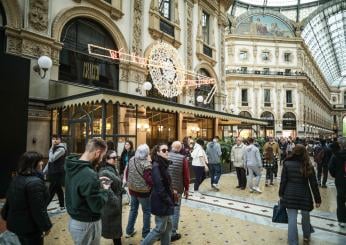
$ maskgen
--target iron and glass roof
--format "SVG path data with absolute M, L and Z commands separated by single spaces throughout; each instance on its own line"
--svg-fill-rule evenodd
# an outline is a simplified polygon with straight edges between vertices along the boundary
M 248 4 L 262 6 L 275 7 L 292 6 L 296 5 L 309 3 L 314 2 L 319 2 L 315 0 L 275 0 L 239 0 L 239 2 L 242 2 Z
M 346 86 L 346 1 L 337 1 L 334 5 L 330 4 L 316 13 L 312 18 L 307 21 L 302 33 L 302 37 L 307 45 L 315 60 L 319 66 L 325 77 L 331 86 L 338 86 L 336 87 Z

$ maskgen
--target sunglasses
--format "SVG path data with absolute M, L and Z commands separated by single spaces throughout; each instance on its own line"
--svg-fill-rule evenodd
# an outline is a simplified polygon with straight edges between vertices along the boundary
M 161 148 L 161 152 L 165 153 L 169 150 L 168 149 L 164 149 L 166 148 L 162 149 Z
M 115 157 L 109 157 L 109 159 L 117 160 L 116 159 L 118 158 L 114 156 Z

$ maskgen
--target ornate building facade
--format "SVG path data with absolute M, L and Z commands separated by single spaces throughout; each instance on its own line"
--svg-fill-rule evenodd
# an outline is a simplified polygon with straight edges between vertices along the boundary
M 285 11 L 285 8 L 281 8 L 281 12 L 274 8 L 266 8 L 253 6 L 240 1 L 235 3 L 229 13 L 230 24 L 226 38 L 226 83 L 228 94 L 228 109 L 250 117 L 262 118 L 268 121 L 268 126 L 259 128 L 254 127 L 246 128 L 238 127 L 238 132 L 244 136 L 258 134 L 264 135 L 292 137 L 328 137 L 336 136 L 337 129 L 342 127 L 340 116 L 336 109 L 342 105 L 343 97 L 343 88 L 330 86 L 320 68 L 313 57 L 311 49 L 307 45 L 302 32 L 311 19 L 315 16 L 314 11 L 320 11 L 327 6 L 316 6 L 309 3 L 304 10 L 297 8 Z M 297 19 L 297 15 L 292 15 L 292 11 L 298 12 L 304 15 Z M 246 13 L 243 9 L 247 9 Z

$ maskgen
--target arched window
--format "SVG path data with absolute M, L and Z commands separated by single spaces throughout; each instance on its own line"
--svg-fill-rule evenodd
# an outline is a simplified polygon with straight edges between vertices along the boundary
M 296 117 L 293 113 L 289 112 L 286 112 L 283 116 L 283 129 L 286 130 L 295 130 L 296 128 Z
M 212 99 L 209 103 L 199 102 L 197 101 L 197 97 L 199 96 L 203 96 L 203 100 L 205 100 L 207 97 L 213 86 L 213 84 L 205 84 L 198 87 L 195 90 L 195 104 L 196 106 L 210 109 L 214 109 L 215 102 L 214 95 Z M 202 75 L 204 77 L 211 77 L 208 71 L 207 70 L 202 68 L 198 72 L 198 74 Z
M 241 116 L 249 118 L 252 118 L 251 114 L 249 112 L 245 111 L 242 111 L 238 114 Z
M 119 63 L 106 58 L 95 57 L 88 54 L 88 44 L 93 44 L 102 47 L 114 50 L 118 50 L 117 47 L 109 33 L 99 24 L 91 20 L 84 18 L 78 18 L 72 20 L 65 25 L 61 37 L 61 41 L 64 45 L 60 55 L 60 59 L 59 80 L 63 80 L 88 85 L 113 89 L 118 90 L 119 72 Z
M 346 90 L 344 93 L 344 108 L 346 108 Z
M 267 111 L 266 111 L 262 113 L 260 117 L 262 119 L 267 121 L 268 123 L 267 127 L 274 127 L 274 116 L 271 112 Z

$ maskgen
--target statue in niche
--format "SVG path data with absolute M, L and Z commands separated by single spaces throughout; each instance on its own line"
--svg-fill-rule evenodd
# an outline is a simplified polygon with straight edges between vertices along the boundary
M 48 27 L 48 0 L 32 0 L 30 1 L 29 18 L 29 25 L 34 29 L 38 31 L 46 31 Z

